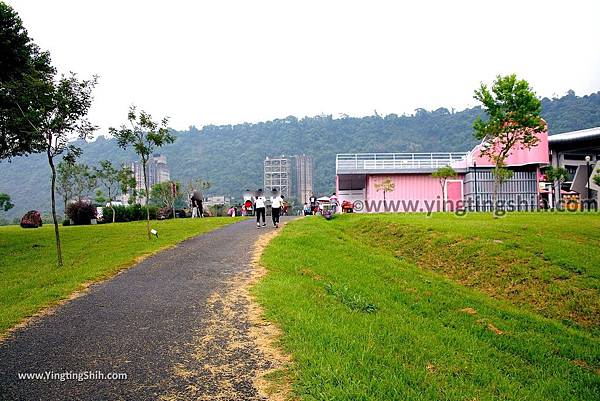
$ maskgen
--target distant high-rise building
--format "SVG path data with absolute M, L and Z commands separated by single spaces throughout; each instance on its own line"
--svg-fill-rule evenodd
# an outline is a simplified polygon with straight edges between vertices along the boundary
M 295 162 L 295 181 L 294 183 L 295 195 L 300 203 L 307 203 L 313 192 L 313 160 L 311 156 L 305 155 L 294 156 Z
M 264 161 L 264 191 L 271 191 L 274 189 L 280 192 L 281 195 L 285 198 L 289 198 L 291 193 L 291 162 L 289 157 L 283 156 L 278 157 L 267 157 Z
M 289 156 L 267 157 L 264 161 L 264 191 L 270 191 L 276 188 L 285 198 L 295 197 L 302 203 L 307 202 L 313 191 L 313 161 L 311 156 L 303 155 L 297 155 L 295 156 Z
M 148 182 L 148 188 L 152 188 L 152 186 L 170 180 L 170 172 L 167 163 L 166 156 L 159 154 L 153 154 L 148 161 L 146 167 Z M 145 189 L 144 182 L 143 170 L 141 161 L 132 162 L 132 170 L 135 176 L 136 182 L 136 189 L 139 190 Z

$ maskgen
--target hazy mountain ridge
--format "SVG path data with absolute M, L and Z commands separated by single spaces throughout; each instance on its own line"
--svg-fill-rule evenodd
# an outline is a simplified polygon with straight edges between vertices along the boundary
M 315 164 L 315 193 L 322 194 L 332 191 L 334 183 L 335 154 L 349 152 L 404 152 L 467 151 L 476 144 L 472 130 L 472 122 L 482 112 L 478 107 L 456 112 L 441 108 L 434 111 L 417 109 L 414 115 L 367 116 L 360 118 L 349 117 L 337 119 L 327 116 L 306 117 L 301 119 L 291 116 L 266 122 L 216 126 L 210 125 L 199 130 L 193 127 L 186 131 L 177 132 L 176 143 L 164 147 L 159 151 L 167 156 L 172 178 L 181 181 L 200 176 L 212 182 L 211 193 L 239 197 L 244 189 L 262 187 L 262 162 L 266 156 L 279 155 L 308 154 L 313 156 Z M 8 212 L 0 212 L 0 218 L 12 219 L 31 209 L 50 210 L 50 174 L 45 155 L 39 154 L 0 162 L 0 192 L 9 192 L 16 206 Z M 554 99 L 542 99 L 543 115 L 549 125 L 551 134 L 592 127 L 600 125 L 600 92 L 580 97 L 570 91 L 566 96 Z M 118 148 L 114 140 L 101 136 L 93 142 L 80 142 L 83 153 L 80 161 L 93 165 L 104 159 L 117 163 L 131 162 L 136 159 L 135 153 Z

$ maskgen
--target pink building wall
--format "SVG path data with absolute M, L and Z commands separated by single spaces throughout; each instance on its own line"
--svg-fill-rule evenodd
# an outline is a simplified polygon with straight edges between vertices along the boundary
M 366 200 L 377 202 L 383 199 L 383 191 L 377 191 L 375 185 L 389 178 L 395 185 L 394 191 L 390 193 L 386 193 L 386 200 L 391 201 L 397 201 L 398 208 L 397 211 L 415 212 L 426 211 L 428 207 L 433 207 L 433 211 L 442 211 L 442 190 L 438 179 L 431 177 L 431 174 L 393 174 L 371 175 L 367 177 Z M 411 207 L 407 202 L 413 200 L 413 205 L 417 206 L 417 210 L 406 210 Z M 465 175 L 460 175 L 455 179 L 462 180 Z
M 506 161 L 507 166 L 522 166 L 532 164 L 544 165 L 549 164 L 549 156 L 548 135 L 546 131 L 537 135 L 540 140 L 537 145 L 531 148 L 520 148 L 517 144 L 511 151 Z M 453 164 L 453 167 L 457 168 L 472 167 L 475 161 L 478 167 L 493 167 L 494 163 L 486 156 L 481 156 L 481 144 L 479 144 L 470 152 L 466 160 Z
M 431 173 L 407 173 L 399 172 L 394 174 L 367 174 L 366 193 L 365 200 L 371 204 L 383 201 L 383 192 L 376 190 L 375 185 L 387 179 L 391 180 L 395 186 L 394 192 L 386 193 L 386 201 L 396 202 L 396 207 L 394 211 L 403 212 L 411 212 L 427 211 L 428 206 L 431 211 L 442 211 L 442 191 L 438 179 L 431 177 Z M 539 183 L 540 167 L 549 164 L 548 132 L 537 134 L 540 140 L 536 146 L 529 149 L 525 149 L 515 146 L 507 158 L 507 166 L 515 166 L 536 165 Z M 475 161 L 478 167 L 493 167 L 493 163 L 485 156 L 481 156 L 481 143 L 471 151 L 465 159 L 451 164 L 455 169 L 465 169 L 473 167 Z M 457 184 L 453 184 L 453 188 L 448 197 L 454 200 L 459 197 L 454 190 Z M 341 194 L 340 201 L 347 200 L 352 202 L 356 199 L 346 198 Z M 457 180 L 464 180 L 464 174 L 458 174 Z M 336 189 L 339 193 L 339 181 L 336 175 Z M 417 208 L 411 210 L 412 206 Z M 407 201 L 412 201 L 411 205 Z

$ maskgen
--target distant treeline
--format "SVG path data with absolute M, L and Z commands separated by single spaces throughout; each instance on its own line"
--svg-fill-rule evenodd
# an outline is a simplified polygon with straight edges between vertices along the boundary
M 315 162 L 315 192 L 322 195 L 334 189 L 335 154 L 349 152 L 402 152 L 467 151 L 476 144 L 471 123 L 482 112 L 479 107 L 456 112 L 441 108 L 433 111 L 418 109 L 411 115 L 398 115 L 333 118 L 330 114 L 299 119 L 293 116 L 266 122 L 216 126 L 208 125 L 199 130 L 193 127 L 186 131 L 177 132 L 177 140 L 160 151 L 167 156 L 172 178 L 183 181 L 201 176 L 212 183 L 210 193 L 239 197 L 245 188 L 255 189 L 262 186 L 262 162 L 266 156 L 304 154 L 312 155 Z M 15 207 L 6 213 L 0 212 L 0 218 L 11 219 L 31 209 L 49 211 L 49 173 L 45 156 L 39 154 L 15 159 L 10 163 L 4 161 L 0 163 L 0 191 L 11 195 Z M 551 134 L 600 126 L 600 92 L 585 96 L 576 96 L 572 90 L 560 98 L 542 99 L 543 116 L 549 124 Z M 80 144 L 83 151 L 81 162 L 94 165 L 104 158 L 116 163 L 130 162 L 136 159 L 135 153 L 118 148 L 115 141 L 101 136 L 93 142 Z

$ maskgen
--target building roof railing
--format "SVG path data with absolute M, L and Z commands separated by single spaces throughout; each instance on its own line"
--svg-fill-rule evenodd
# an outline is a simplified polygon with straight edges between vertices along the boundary
M 463 160 L 467 157 L 468 152 L 445 152 L 443 153 L 363 153 L 341 154 L 336 154 L 336 174 L 359 174 L 372 173 L 422 171 L 434 170 L 440 167 L 446 166 L 458 161 Z

